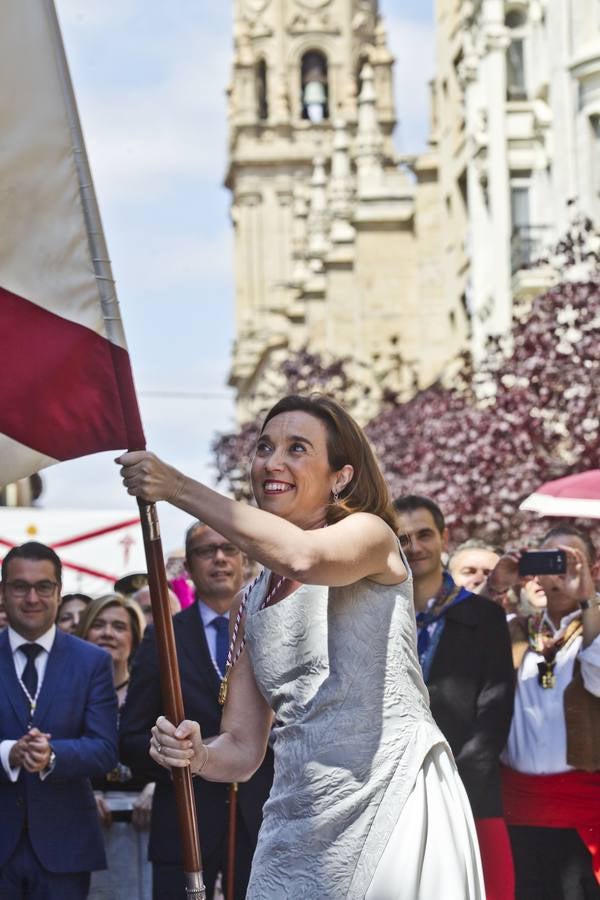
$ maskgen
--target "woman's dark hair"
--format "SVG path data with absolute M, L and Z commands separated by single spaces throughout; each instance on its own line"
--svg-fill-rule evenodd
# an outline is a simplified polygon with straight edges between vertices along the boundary
M 87 606 L 92 601 L 92 597 L 86 594 L 78 592 L 73 592 L 62 595 L 59 606 L 59 610 L 62 605 L 71 601 L 75 600 L 79 601 L 83 603 Z
M 141 642 L 146 623 L 141 607 L 135 600 L 117 593 L 111 593 L 93 599 L 83 612 L 77 630 L 77 636 L 87 641 L 88 634 L 96 618 L 107 608 L 116 606 L 125 609 L 130 619 L 132 638 L 132 648 L 130 660 Z
M 268 412 L 261 427 L 261 435 L 270 420 L 283 413 L 299 411 L 314 416 L 326 426 L 328 461 L 332 471 L 338 471 L 346 465 L 352 466 L 354 471 L 351 481 L 341 492 L 337 502 L 331 502 L 327 511 L 327 523 L 332 524 L 355 512 L 369 512 L 382 518 L 396 534 L 397 521 L 388 489 L 372 448 L 362 429 L 348 413 L 335 401 L 319 393 L 314 393 L 308 396 L 289 395 L 277 402 Z
M 92 602 L 92 598 L 89 595 L 78 592 L 73 592 L 62 595 L 57 610 L 55 622 L 58 623 L 60 619 L 62 609 L 67 604 L 74 600 L 84 603 L 86 607 Z

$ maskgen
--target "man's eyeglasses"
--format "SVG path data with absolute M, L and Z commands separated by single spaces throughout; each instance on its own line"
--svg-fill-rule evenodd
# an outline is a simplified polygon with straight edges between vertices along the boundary
M 30 583 L 25 581 L 16 580 L 5 582 L 4 586 L 14 597 L 26 597 L 33 589 L 41 599 L 49 599 L 53 594 L 58 586 L 57 582 L 47 580 L 43 580 L 35 583 Z
M 220 550 L 226 558 L 234 558 L 239 555 L 241 549 L 230 543 L 223 543 L 221 544 L 213 544 L 205 546 L 192 548 L 189 554 L 204 560 L 212 559 Z

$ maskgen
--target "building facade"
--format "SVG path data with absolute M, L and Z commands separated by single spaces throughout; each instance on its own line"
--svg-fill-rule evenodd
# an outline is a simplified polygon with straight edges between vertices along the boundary
M 433 144 L 438 155 L 441 202 L 444 218 L 444 276 L 452 296 L 462 296 L 470 316 L 474 354 L 482 354 L 487 336 L 508 331 L 515 301 L 526 299 L 546 288 L 556 276 L 548 266 L 532 264 L 566 231 L 573 206 L 600 223 L 600 1 L 590 0 L 437 0 Z
M 420 385 L 429 383 L 464 343 L 467 330 L 461 295 L 448 295 L 442 267 L 441 234 L 442 211 L 435 152 L 415 159 L 397 159 L 391 140 L 396 118 L 392 84 L 392 60 L 377 0 L 234 0 L 234 58 L 229 100 L 230 141 L 227 183 L 232 195 L 231 214 L 235 233 L 236 331 L 230 382 L 237 390 L 239 418 L 252 417 L 264 399 L 264 386 L 283 358 L 305 346 L 326 357 L 349 358 L 369 384 L 370 403 L 375 402 L 383 386 L 403 389 L 413 369 Z M 374 410 L 367 404 L 354 412 L 364 419 Z

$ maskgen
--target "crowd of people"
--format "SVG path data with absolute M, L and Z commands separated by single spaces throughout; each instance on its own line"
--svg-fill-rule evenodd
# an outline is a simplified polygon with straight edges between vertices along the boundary
M 392 501 L 367 439 L 347 413 L 326 397 L 284 398 L 262 423 L 251 472 L 256 507 L 235 503 L 146 453 L 127 453 L 119 460 L 128 492 L 147 500 L 167 500 L 196 518 L 185 536 L 185 578 L 174 582 L 170 596 L 186 720 L 171 724 L 162 714 L 157 649 L 148 587 L 138 578 L 123 578 L 105 595 L 61 594 L 61 561 L 51 548 L 32 541 L 8 551 L 2 563 L 0 638 L 0 898 L 42 900 L 184 898 L 185 885 L 171 768 L 192 767 L 207 900 L 221 887 L 228 897 L 270 900 L 317 898 L 364 900 L 589 900 L 600 897 L 600 601 L 596 593 L 600 563 L 587 533 L 564 523 L 549 530 L 538 547 L 562 551 L 567 571 L 521 577 L 518 553 L 473 539 L 454 547 L 443 513 L 432 499 L 411 494 Z M 229 819 L 234 813 L 235 837 L 229 838 Z
M 34 541 L 9 551 L 4 560 L 2 585 L 7 617 L 3 638 L 14 658 L 16 685 L 12 673 L 8 683 L 18 722 L 4 723 L 0 735 L 0 794 L 5 785 L 11 798 L 18 786 L 21 797 L 11 802 L 23 811 L 0 843 L 0 898 L 51 898 L 88 897 L 98 900 L 138 900 L 185 897 L 174 793 L 169 776 L 148 757 L 150 729 L 162 709 L 149 588 L 140 574 L 120 579 L 116 586 L 131 593 L 112 592 L 94 598 L 81 593 L 60 594 L 62 564 L 53 550 Z M 88 704 L 74 710 L 73 720 L 67 729 L 79 755 L 80 770 L 73 773 L 88 813 L 78 816 L 79 841 L 65 848 L 56 868 L 45 851 L 46 830 L 31 827 L 27 794 L 42 787 L 42 770 L 15 765 L 14 740 L 38 733 L 31 725 L 42 724 L 37 706 L 27 714 L 28 697 L 39 694 L 41 704 L 55 689 L 54 679 L 46 683 L 46 669 L 35 663 L 39 683 L 27 696 L 18 679 L 27 684 L 20 667 L 20 648 L 33 640 L 50 649 L 59 633 L 79 639 L 62 645 L 62 638 L 55 644 L 76 660 L 82 640 L 101 648 L 110 658 L 110 687 L 102 669 L 103 696 L 93 684 Z M 209 528 L 195 522 L 185 537 L 187 571 L 195 599 L 183 612 L 176 592 L 168 591 L 174 625 L 186 713 L 199 719 L 208 734 L 218 733 L 221 711 L 217 694 L 224 669 L 223 646 L 230 608 L 246 577 L 247 561 L 242 553 Z M 212 897 L 218 877 L 226 890 L 230 792 L 226 785 L 212 785 L 198 780 L 194 784 L 208 897 Z M 272 781 L 272 755 L 270 751 L 257 775 L 235 790 L 237 829 L 234 862 L 236 900 L 244 896 L 263 806 Z M 53 709 L 46 700 L 47 714 L 43 722 L 45 738 L 56 754 L 62 736 L 61 709 Z M 68 783 L 56 787 L 62 802 L 61 814 L 51 827 L 59 830 L 72 802 Z M 68 680 L 79 676 L 73 668 L 54 673 L 66 684 L 56 699 L 69 707 Z M 82 839 L 103 846 L 93 861 L 78 852 Z M 97 767 L 98 741 L 106 750 L 103 766 Z M 39 816 L 54 814 L 50 805 L 38 809 Z M 51 761 L 47 777 L 55 772 Z M 7 815 L 12 805 L 2 807 Z

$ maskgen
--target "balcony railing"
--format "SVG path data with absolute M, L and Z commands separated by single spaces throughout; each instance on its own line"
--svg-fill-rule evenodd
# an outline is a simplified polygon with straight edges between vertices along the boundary
M 514 227 L 511 239 L 511 271 L 513 275 L 522 269 L 531 267 L 543 254 L 547 246 L 547 240 L 550 235 L 550 226 L 523 225 Z

